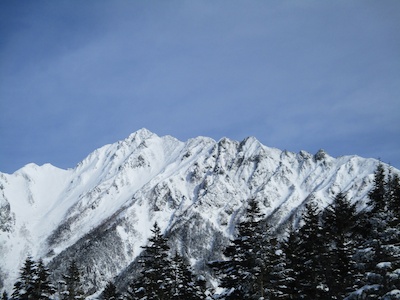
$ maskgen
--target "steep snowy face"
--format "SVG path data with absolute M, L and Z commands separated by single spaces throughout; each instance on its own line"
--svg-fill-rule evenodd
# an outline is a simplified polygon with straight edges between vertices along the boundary
M 239 142 L 224 138 L 217 142 L 209 138 L 199 137 L 183 142 L 169 136 L 160 137 L 143 128 L 122 141 L 97 149 L 73 169 L 62 170 L 50 165 L 38 166 L 30 164 L 11 175 L 0 173 L 0 256 L 6 258 L 0 261 L 0 284 L 10 288 L 16 279 L 20 265 L 28 253 L 37 258 L 42 257 L 60 274 L 71 259 L 77 260 L 84 270 L 88 290 L 101 288 L 105 282 L 123 272 L 141 252 L 141 246 L 145 245 L 152 225 L 156 221 L 169 237 L 172 248 L 189 257 L 195 266 L 199 268 L 208 260 L 218 257 L 226 240 L 234 234 L 235 224 L 240 220 L 248 199 L 256 199 L 265 215 L 271 217 L 277 227 L 298 213 L 307 201 L 314 200 L 322 207 L 328 204 L 337 192 L 345 190 L 352 201 L 359 202 L 361 208 L 372 185 L 373 173 L 379 161 L 352 156 L 341 157 L 336 159 L 321 151 L 314 155 L 302 151 L 298 154 L 267 147 L 251 137 Z
M 53 218 L 50 213 L 53 206 L 55 206 L 64 190 L 65 184 L 71 176 L 71 172 L 59 169 L 50 165 L 38 166 L 33 164 L 29 164 L 12 175 L 0 174 L 0 257 L 2 257 L 0 264 L 0 283 L 5 279 L 9 278 L 16 279 L 12 276 L 6 274 L 15 274 L 14 270 L 19 268 L 21 260 L 25 259 L 27 253 L 35 254 L 38 241 L 46 238 L 47 233 L 58 224 L 58 220 Z
M 97 149 L 72 170 L 62 170 L 50 165 L 38 166 L 30 164 L 11 175 L 7 174 L 0 174 L 0 256 L 8 258 L 0 262 L 0 282 L 7 279 L 6 284 L 10 285 L 15 279 L 21 263 L 28 253 L 38 258 L 50 253 L 54 256 L 67 247 L 71 245 L 112 215 L 130 200 L 130 196 L 160 172 L 169 160 L 173 160 L 176 152 L 182 147 L 183 143 L 171 137 L 165 137 L 161 138 L 144 129 L 133 134 L 123 141 Z M 53 245 L 50 250 L 48 244 Z
M 74 169 L 74 179 L 69 183 L 68 192 L 64 194 L 64 201 L 69 204 L 68 209 L 63 209 L 64 215 L 57 228 L 49 237 L 45 249 L 50 242 L 54 254 L 58 254 L 61 250 L 77 241 L 81 236 L 100 225 L 103 221 L 114 214 L 123 207 L 130 207 L 132 196 L 167 167 L 175 159 L 184 144 L 171 137 L 160 138 L 146 130 L 141 130 L 120 142 L 100 148 L 91 154 Z

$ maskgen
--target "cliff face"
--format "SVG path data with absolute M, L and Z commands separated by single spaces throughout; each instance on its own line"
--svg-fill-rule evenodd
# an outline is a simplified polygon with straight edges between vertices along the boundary
M 168 235 L 172 250 L 176 250 L 187 256 L 196 268 L 201 269 L 205 262 L 219 257 L 222 247 L 233 233 L 235 225 L 241 217 L 248 199 L 256 199 L 265 215 L 269 216 L 277 228 L 292 217 L 296 217 L 306 202 L 312 200 L 317 201 L 321 207 L 326 206 L 337 192 L 346 191 L 349 199 L 363 207 L 366 196 L 372 186 L 373 174 L 379 161 L 353 156 L 334 158 L 322 151 L 314 155 L 305 152 L 293 153 L 263 146 L 253 137 L 239 142 L 224 138 L 217 142 L 209 138 L 201 137 L 182 142 L 170 136 L 160 137 L 143 128 L 122 141 L 97 149 L 73 169 L 62 170 L 50 165 L 38 166 L 30 164 L 11 175 L 0 173 L 0 257 L 0 284 L 10 289 L 16 278 L 21 264 L 29 253 L 35 258 L 41 257 L 60 273 L 71 259 L 77 260 L 85 272 L 88 291 L 102 288 L 107 281 L 132 268 L 131 264 L 140 253 L 150 234 L 150 230 L 155 220 Z

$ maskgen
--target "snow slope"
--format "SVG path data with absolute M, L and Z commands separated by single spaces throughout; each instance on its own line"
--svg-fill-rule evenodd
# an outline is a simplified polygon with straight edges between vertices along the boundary
M 124 140 L 97 149 L 73 169 L 63 170 L 47 164 L 42 166 L 30 164 L 12 174 L 0 174 L 0 282 L 0 289 L 3 284 L 9 291 L 18 275 L 18 271 L 27 254 L 31 254 L 36 259 L 41 257 L 61 273 L 70 259 L 76 259 L 85 271 L 89 292 L 103 287 L 105 282 L 125 271 L 138 255 L 150 234 L 150 229 L 155 221 L 168 233 L 172 247 L 188 257 L 198 269 L 208 260 L 219 256 L 224 243 L 234 232 L 234 227 L 241 215 L 248 199 L 253 198 L 259 202 L 264 213 L 272 218 L 277 226 L 299 213 L 305 202 L 313 200 L 325 207 L 337 192 L 346 191 L 349 198 L 360 203 L 360 209 L 372 185 L 373 173 L 378 163 L 376 159 L 367 159 L 355 156 L 331 157 L 322 150 L 314 155 L 306 152 L 294 153 L 267 147 L 252 137 L 239 142 L 224 138 L 217 142 L 209 138 L 199 137 L 182 142 L 170 136 L 159 137 L 145 128 L 134 133 Z

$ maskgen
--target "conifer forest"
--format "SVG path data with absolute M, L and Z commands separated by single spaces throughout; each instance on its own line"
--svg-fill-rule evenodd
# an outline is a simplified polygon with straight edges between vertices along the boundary
M 127 287 L 120 287 L 117 282 L 109 281 L 104 289 L 87 299 L 119 300 L 214 299 L 228 300 L 323 299 L 344 299 L 348 300 L 363 299 L 400 299 L 400 177 L 379 165 L 375 171 L 373 187 L 363 205 L 352 202 L 344 192 L 337 193 L 328 207 L 321 209 L 314 201 L 305 203 L 301 218 L 291 220 L 286 227 L 278 232 L 270 225 L 271 221 L 262 214 L 256 201 L 249 200 L 245 216 L 237 226 L 235 238 L 224 248 L 224 260 L 209 261 L 205 267 L 207 272 L 201 273 L 194 271 L 181 253 L 171 253 L 168 241 L 168 235 L 163 235 L 157 223 L 153 225 L 152 234 L 137 261 L 137 271 Z M 29 255 L 19 271 L 19 277 L 10 291 L 2 291 L 1 299 L 23 300 L 28 299 L 43 300 L 54 299 L 61 300 L 84 299 L 89 296 L 83 293 L 82 271 L 77 261 L 71 261 L 66 273 L 54 280 L 53 271 L 40 260 L 36 261 Z

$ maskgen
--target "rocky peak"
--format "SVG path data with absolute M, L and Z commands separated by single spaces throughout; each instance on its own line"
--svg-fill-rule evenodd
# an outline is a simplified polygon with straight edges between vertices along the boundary
M 274 226 L 278 228 L 296 216 L 308 200 L 317 199 L 321 205 L 327 205 L 338 191 L 348 192 L 352 201 L 361 203 L 372 186 L 371 177 L 379 161 L 372 159 L 346 156 L 337 159 L 329 156 L 322 150 L 313 156 L 303 150 L 297 154 L 265 146 L 252 136 L 240 142 L 225 138 L 218 141 L 204 137 L 198 137 L 182 142 L 170 136 L 160 137 L 145 129 L 141 129 L 122 141 L 101 147 L 93 152 L 72 170 L 61 170 L 54 167 L 29 166 L 14 174 L 0 174 L 0 244 L 0 256 L 6 258 L 0 262 L 0 281 L 10 288 L 18 274 L 19 266 L 29 252 L 36 258 L 42 257 L 61 275 L 68 261 L 75 259 L 87 272 L 85 276 L 88 290 L 103 287 L 108 280 L 127 271 L 140 253 L 149 236 L 152 224 L 157 221 L 163 231 L 167 233 L 170 239 L 171 248 L 186 256 L 199 269 L 208 260 L 220 257 L 223 246 L 234 233 L 235 226 L 243 212 L 249 199 L 255 199 L 264 214 L 274 221 Z

